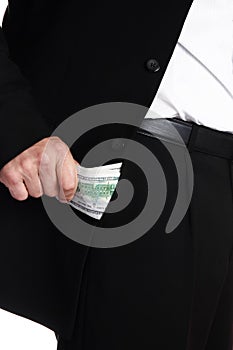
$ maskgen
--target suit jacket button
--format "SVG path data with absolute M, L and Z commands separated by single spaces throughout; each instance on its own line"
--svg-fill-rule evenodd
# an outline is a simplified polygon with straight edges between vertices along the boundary
M 147 70 L 151 72 L 155 72 L 154 73 L 160 70 L 160 66 L 157 60 L 153 58 L 152 58 L 148 60 L 147 59 L 146 66 Z

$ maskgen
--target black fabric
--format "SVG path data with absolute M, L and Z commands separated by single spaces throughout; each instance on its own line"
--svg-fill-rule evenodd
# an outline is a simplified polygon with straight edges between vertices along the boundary
M 176 231 L 169 235 L 164 232 L 167 221 L 175 202 L 177 190 L 177 176 L 175 168 L 170 156 L 160 141 L 143 135 L 137 134 L 134 139 L 152 150 L 160 162 L 165 173 L 168 186 L 168 194 L 165 208 L 158 222 L 145 236 L 126 246 L 108 249 L 90 249 L 85 270 L 85 282 L 80 303 L 80 308 L 71 340 L 60 339 L 58 343 L 58 350 L 91 349 L 137 349 L 152 348 L 164 350 L 170 348 L 185 349 L 191 303 L 192 279 L 192 234 L 190 224 L 190 212 Z M 146 186 L 144 175 L 129 162 L 124 168 L 121 178 L 129 179 L 136 190 L 137 194 L 146 192 Z M 131 221 L 133 215 L 141 205 L 145 205 L 146 198 L 136 195 L 132 201 L 134 205 L 123 211 L 121 215 L 124 223 Z M 111 214 L 106 214 L 101 226 L 105 227 L 119 225 L 119 221 Z
M 190 153 L 194 169 L 194 192 L 188 211 L 180 225 L 170 234 L 165 234 L 165 227 L 176 197 L 177 185 L 177 176 L 174 165 L 168 153 L 157 138 L 136 134 L 135 139 L 150 149 L 160 162 L 165 172 L 168 188 L 166 205 L 160 218 L 153 228 L 141 238 L 127 246 L 107 250 L 95 249 L 89 251 L 79 308 L 72 338 L 67 340 L 60 337 L 57 350 L 93 349 L 131 349 L 152 348 L 166 350 L 171 348 L 183 350 L 232 350 L 233 292 L 233 258 L 232 254 L 233 240 L 233 203 L 232 176 L 229 170 L 233 160 L 217 157 L 211 153 L 215 150 L 215 145 L 209 143 L 212 136 L 217 137 L 214 131 L 212 135 L 208 128 L 202 128 L 201 133 L 206 135 L 204 143 L 211 145 L 205 153 L 193 149 L 199 143 L 198 126 L 190 140 Z M 135 169 L 128 164 L 122 178 L 134 179 L 133 183 L 138 192 L 146 191 L 142 175 L 135 173 Z M 136 199 L 135 205 L 122 214 L 127 219 L 138 206 L 140 199 Z M 114 225 L 114 216 L 106 215 L 102 226 Z M 218 131 L 218 138 L 224 140 L 226 135 Z M 188 184 L 188 175 L 183 181 Z
M 31 88 L 30 84 L 22 74 L 18 66 L 11 60 L 8 48 L 1 27 L 0 29 L 0 114 L 1 118 L 0 145 L 1 152 L 0 157 L 0 168 L 17 155 L 36 142 L 49 135 L 50 131 L 42 115 L 37 108 L 35 100 L 31 92 Z
M 221 348 L 228 349 L 232 348 L 231 330 L 232 328 L 232 303 L 233 299 L 232 280 L 233 276 L 232 272 L 232 254 L 233 222 L 232 218 L 233 204 L 233 194 L 231 184 L 230 161 L 222 158 L 195 151 L 192 156 L 194 171 L 196 175 L 194 196 L 191 203 L 193 238 L 194 263 L 195 273 L 193 303 L 191 318 L 190 322 L 189 347 L 192 349 L 205 349 L 211 327 L 215 327 L 213 323 L 218 324 L 218 331 L 211 333 L 216 342 L 214 346 L 211 337 L 209 341 L 213 349 L 218 349 L 220 342 Z M 227 289 L 228 296 L 224 297 L 224 289 Z M 218 340 L 217 333 L 221 334 Z
M 0 73 L 3 80 L 13 82 L 8 85 L 9 95 L 16 97 L 5 100 L 5 88 L 0 91 L 1 107 L 1 125 L 0 134 L 1 154 L 1 166 L 21 151 L 46 134 L 71 114 L 94 104 L 113 101 L 131 102 L 149 106 L 156 93 L 192 1 L 179 0 L 168 5 L 163 1 L 118 1 L 114 6 L 106 0 L 89 2 L 70 0 L 65 2 L 60 0 L 10 0 L 1 31 L 0 49 L 4 66 L 0 64 Z M 50 222 L 44 210 L 40 200 L 29 199 L 22 203 L 17 202 L 10 197 L 7 190 L 1 185 L 0 190 L 1 232 L 0 239 L 0 274 L 1 278 L 0 299 L 0 307 L 29 318 L 52 329 L 68 340 L 71 336 L 78 307 L 88 249 L 70 240 L 60 233 Z M 78 144 L 73 153 L 77 159 L 88 150 L 88 145 L 93 142 L 93 137 Z M 149 72 L 145 65 L 149 58 L 157 58 L 161 68 L 157 73 Z M 124 135 L 125 129 L 121 128 L 118 135 Z M 42 120 L 46 122 L 45 131 L 42 125 Z M 6 42 L 9 50 L 7 54 Z
M 147 235 L 135 242 L 122 248 L 105 250 L 89 249 L 70 240 L 60 233 L 50 222 L 40 201 L 30 198 L 21 204 L 12 199 L 4 187 L 0 187 L 1 234 L 0 239 L 0 307 L 38 322 L 57 332 L 61 340 L 59 346 L 72 347 L 79 343 L 80 349 L 99 348 L 143 348 L 151 344 L 166 349 L 171 346 L 181 349 L 187 345 L 187 350 L 230 350 L 230 331 L 232 320 L 231 290 L 232 240 L 232 162 L 228 158 L 233 152 L 229 148 L 226 159 L 190 147 L 195 173 L 195 187 L 193 199 L 187 215 L 174 234 L 164 236 L 163 230 L 174 201 L 177 185 L 173 166 L 157 143 L 156 154 L 160 155 L 170 183 L 169 197 L 164 212 L 155 228 Z M 108 1 L 96 2 L 41 0 L 11 0 L 5 17 L 0 39 L 0 112 L 1 122 L 0 137 L 1 153 L 0 158 L 1 166 L 25 148 L 45 136 L 64 119 L 83 108 L 99 103 L 115 101 L 131 102 L 149 107 L 156 93 L 192 1 L 179 0 L 169 3 L 162 1 L 119 1 L 113 6 Z M 92 134 L 77 143 L 73 151 L 76 158 L 82 158 L 92 145 L 106 135 Z M 156 58 L 161 68 L 156 74 L 147 70 L 145 64 L 149 58 Z M 136 175 L 129 163 L 125 168 L 125 177 Z M 126 133 L 127 128 L 122 128 L 118 131 L 121 136 Z M 107 215 L 104 223 L 109 226 L 108 220 Z M 136 182 L 141 176 L 138 171 Z

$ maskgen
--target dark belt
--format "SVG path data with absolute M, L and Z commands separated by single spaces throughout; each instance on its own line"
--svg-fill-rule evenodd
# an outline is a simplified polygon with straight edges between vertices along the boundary
M 177 118 L 162 119 L 144 119 L 144 120 L 137 132 L 148 136 L 157 138 L 162 140 L 179 144 L 185 144 L 190 151 L 194 150 L 215 156 L 233 160 L 233 134 L 228 132 L 219 131 L 200 125 L 198 125 L 192 122 L 188 122 Z

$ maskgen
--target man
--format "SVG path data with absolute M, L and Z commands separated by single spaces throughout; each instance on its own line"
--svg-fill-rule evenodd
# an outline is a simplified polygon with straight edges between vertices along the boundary
M 1 186 L 1 282 L 0 307 L 34 320 L 54 330 L 59 337 L 58 348 L 66 350 L 81 349 L 137 349 L 153 347 L 166 350 L 170 348 L 196 350 L 231 350 L 232 306 L 232 245 L 233 241 L 232 204 L 232 165 L 233 153 L 231 109 L 223 107 L 232 103 L 228 78 L 231 83 L 231 43 L 232 1 L 178 1 L 168 4 L 162 1 L 152 2 L 120 2 L 116 4 L 72 1 L 38 1 L 30 2 L 12 0 L 5 15 L 1 37 L 0 67 L 1 77 L 1 167 L 0 178 L 5 187 Z M 194 169 L 194 191 L 191 205 L 184 219 L 171 235 L 165 235 L 165 227 L 175 200 L 176 189 L 176 174 L 158 140 L 147 135 L 153 135 L 153 125 L 146 123 L 147 133 L 138 133 L 135 138 L 154 152 L 162 164 L 170 186 L 166 207 L 158 223 L 144 236 L 132 243 L 118 248 L 104 250 L 85 247 L 67 238 L 51 224 L 38 197 L 44 194 L 70 200 L 76 190 L 75 159 L 80 161 L 92 142 L 93 134 L 74 147 L 73 157 L 62 140 L 55 137 L 51 139 L 48 152 L 42 157 L 49 135 L 59 124 L 73 113 L 96 104 L 115 101 L 128 102 L 154 108 L 160 118 L 183 118 L 185 131 Z M 137 187 L 143 188 L 140 175 L 134 168 L 126 166 L 126 178 L 134 178 Z M 186 18 L 185 29 L 167 71 L 167 67 Z M 113 216 L 106 214 L 102 225 L 108 227 Z M 209 101 L 203 100 L 203 85 L 210 92 Z M 118 137 L 125 136 L 127 128 L 121 127 Z M 129 216 L 127 211 L 123 216 L 123 221 Z M 139 204 L 137 199 L 131 211 Z M 219 107 L 219 114 L 212 115 Z

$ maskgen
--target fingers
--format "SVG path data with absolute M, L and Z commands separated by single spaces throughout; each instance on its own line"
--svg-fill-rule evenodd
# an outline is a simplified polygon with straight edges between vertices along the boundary
M 55 196 L 62 202 L 66 202 L 73 198 L 75 192 L 77 187 L 77 174 L 75 162 L 67 145 L 57 138 L 52 138 L 46 146 L 45 152 L 43 152 L 39 171 L 39 175 L 43 189 L 44 194 L 52 197 Z
M 56 169 L 56 159 L 55 155 L 50 156 L 46 153 L 43 153 L 39 169 L 39 176 L 41 184 L 43 189 L 43 193 L 50 197 L 54 197 L 58 195 L 59 189 L 57 180 Z
M 23 152 L 3 167 L 0 171 L 0 180 L 9 190 L 12 197 L 18 200 L 25 200 L 29 195 L 36 198 L 40 197 L 43 193 L 52 197 L 58 197 L 59 200 L 64 201 L 68 201 L 72 199 L 76 190 L 78 181 L 77 174 L 77 163 L 73 158 L 68 146 L 61 140 L 57 137 L 52 137 L 40 141 L 28 149 Z
M 20 201 L 27 199 L 28 195 L 27 189 L 26 188 L 24 184 L 22 176 L 16 172 L 13 166 L 5 166 L 0 172 L 0 182 L 4 184 L 8 189 L 12 197 Z
M 29 195 L 32 197 L 37 198 L 41 197 L 43 193 L 43 190 L 41 182 L 37 172 L 35 172 L 29 177 L 30 176 L 25 176 L 24 179 L 25 186 Z
M 60 160 L 57 164 L 57 176 L 59 187 L 59 191 L 58 196 L 60 201 L 64 202 L 65 201 L 69 201 L 73 198 L 77 188 L 78 183 L 77 168 L 77 163 L 73 158 L 70 152 L 71 151 L 68 151 L 65 156 L 63 162 L 60 158 Z
M 19 201 L 22 201 L 27 199 L 28 197 L 28 192 L 23 182 L 24 181 L 20 182 L 16 185 L 12 187 L 8 187 L 10 193 L 13 198 Z
M 0 172 L 0 181 L 8 188 L 10 193 L 12 197 L 20 201 L 27 199 L 29 195 L 36 198 L 40 197 L 43 193 L 41 183 L 36 168 L 32 166 L 32 167 L 25 166 L 23 171 L 18 172 L 14 167 L 7 166 L 4 170 Z

